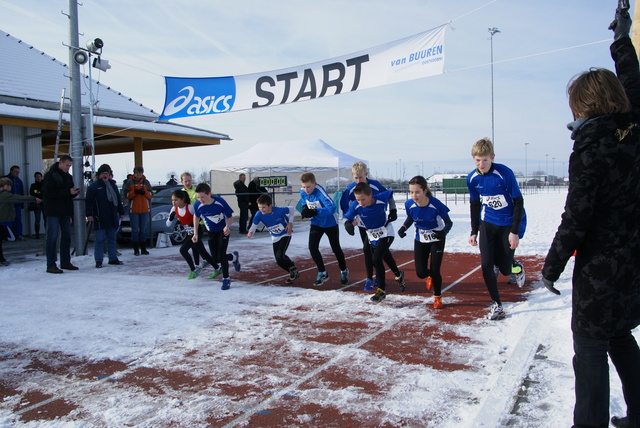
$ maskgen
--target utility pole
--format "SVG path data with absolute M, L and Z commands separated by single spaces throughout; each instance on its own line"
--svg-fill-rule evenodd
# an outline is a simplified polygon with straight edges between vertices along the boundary
M 488 29 L 491 36 L 490 39 L 490 62 L 491 84 L 491 118 L 492 142 L 495 148 L 494 122 L 494 91 L 493 84 L 494 80 L 493 73 L 493 36 L 501 31 L 496 28 L 497 27 L 492 27 Z
M 75 249 L 76 255 L 85 255 L 80 253 L 84 247 L 86 239 L 85 210 L 83 164 L 82 112 L 80 66 L 75 60 L 74 56 L 79 47 L 78 14 L 77 0 L 69 0 L 69 65 L 70 74 L 69 81 L 71 106 L 70 121 L 71 132 L 70 137 L 69 153 L 73 160 L 73 180 L 75 185 L 79 190 L 78 196 L 73 200 L 74 212 L 74 223 Z

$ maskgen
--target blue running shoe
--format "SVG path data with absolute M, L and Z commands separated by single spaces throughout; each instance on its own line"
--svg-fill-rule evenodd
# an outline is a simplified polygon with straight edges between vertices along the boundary
M 346 269 L 343 271 L 341 271 L 341 285 L 347 285 L 349 281 L 348 275 L 350 270 Z
M 314 283 L 314 286 L 319 286 L 323 284 L 324 282 L 328 281 L 329 277 L 327 272 L 326 271 L 324 272 L 319 272 Z
M 233 253 L 232 253 L 234 257 L 232 262 L 234 267 L 235 271 L 238 272 L 241 270 L 241 266 L 239 260 L 239 254 L 237 251 L 233 251 Z
M 372 291 L 374 288 L 374 284 L 375 286 L 374 280 L 367 278 L 364 286 L 364 290 L 367 291 Z
M 231 283 L 230 278 L 224 278 L 222 282 L 221 290 L 226 290 L 230 289 L 230 285 Z

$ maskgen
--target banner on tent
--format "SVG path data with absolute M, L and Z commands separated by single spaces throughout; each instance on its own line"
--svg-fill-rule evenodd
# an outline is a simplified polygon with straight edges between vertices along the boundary
M 159 120 L 223 113 L 291 103 L 334 95 L 441 74 L 444 66 L 444 39 L 445 25 L 418 34 L 356 53 L 297 67 L 247 75 L 204 78 L 165 77 L 166 92 L 164 108 Z

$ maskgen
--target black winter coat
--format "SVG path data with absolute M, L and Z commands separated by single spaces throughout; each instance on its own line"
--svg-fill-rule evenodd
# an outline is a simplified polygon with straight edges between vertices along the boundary
M 87 217 L 92 216 L 94 219 L 94 228 L 97 230 L 115 228 L 119 227 L 120 216 L 124 215 L 124 211 L 120 194 L 115 181 L 111 180 L 107 182 L 98 179 L 90 185 L 87 190 L 85 211 Z M 117 198 L 117 206 L 108 200 L 106 186 L 112 186 Z
M 73 217 L 73 198 L 77 195 L 71 195 L 70 191 L 74 186 L 73 178 L 70 173 L 65 173 L 58 168 L 58 163 L 54 163 L 43 177 L 43 193 L 45 197 L 43 201 L 44 205 L 44 213 L 46 216 L 65 217 Z
M 604 115 L 585 121 L 573 134 L 574 144 L 569 163 L 569 189 L 562 220 L 545 261 L 543 277 L 556 282 L 575 249 L 577 251 L 573 275 L 572 316 L 572 331 L 579 336 L 597 339 L 605 339 L 626 333 L 640 324 L 640 111 L 640 75 L 638 61 L 630 38 L 622 38 L 612 44 L 611 53 L 616 65 L 616 72 L 633 106 L 633 113 Z

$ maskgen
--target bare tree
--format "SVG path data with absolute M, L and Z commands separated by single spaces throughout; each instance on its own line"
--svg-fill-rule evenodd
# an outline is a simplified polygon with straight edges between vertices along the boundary
M 209 183 L 210 179 L 210 172 L 206 170 L 201 170 L 201 171 L 196 180 L 196 182 L 195 184 L 205 183 Z

